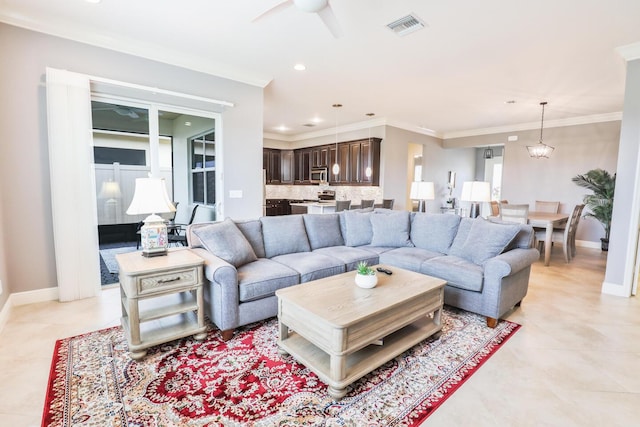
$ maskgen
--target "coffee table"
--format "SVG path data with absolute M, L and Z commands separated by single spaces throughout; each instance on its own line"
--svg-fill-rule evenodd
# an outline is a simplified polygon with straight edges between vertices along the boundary
M 421 341 L 442 331 L 441 316 L 444 297 L 444 280 L 394 267 L 382 265 L 394 273 L 390 276 L 378 272 L 378 285 L 371 289 L 363 289 L 355 285 L 355 271 L 330 277 L 275 291 L 278 298 L 279 345 L 281 353 L 291 355 L 319 376 L 321 380 L 328 384 L 328 394 L 338 400 L 347 393 L 347 386 Z

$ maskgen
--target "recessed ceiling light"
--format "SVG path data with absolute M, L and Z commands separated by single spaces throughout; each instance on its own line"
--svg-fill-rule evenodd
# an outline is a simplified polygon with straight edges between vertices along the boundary
M 306 66 L 303 64 L 299 63 L 299 64 L 294 65 L 294 69 L 298 71 L 302 71 L 306 70 Z
M 318 117 L 315 117 L 311 119 L 311 122 L 314 123 L 318 124 L 319 123 L 323 122 L 323 120 L 322 119 Z
M 187 121 L 183 124 L 186 126 L 190 126 L 193 124 L 189 121 Z
M 515 104 L 516 102 L 516 100 L 509 100 L 505 101 L 505 104 Z
M 281 125 L 275 128 L 275 129 L 279 131 L 287 131 L 290 129 L 284 125 Z

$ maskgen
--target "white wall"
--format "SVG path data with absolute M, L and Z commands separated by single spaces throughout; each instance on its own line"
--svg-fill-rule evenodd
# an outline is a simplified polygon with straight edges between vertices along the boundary
M 0 247 L 10 245 L 11 251 L 4 251 L 6 271 L 5 291 L 18 292 L 57 286 L 52 228 L 44 74 L 47 66 L 101 77 L 234 102 L 237 106 L 222 110 L 224 153 L 224 162 L 229 165 L 225 174 L 227 189 L 242 189 L 242 199 L 228 199 L 228 192 L 223 195 L 227 215 L 240 218 L 246 216 L 257 217 L 261 212 L 262 188 L 261 173 L 262 151 L 263 89 L 185 69 L 22 29 L 0 23 L 0 50 L 4 58 L 12 58 L 3 62 L 0 83 L 0 99 L 11 107 L 3 110 L 0 134 L 0 182 L 13 184 L 2 193 L 2 217 Z M 4 303 L 4 293 L 0 298 L 0 303 Z

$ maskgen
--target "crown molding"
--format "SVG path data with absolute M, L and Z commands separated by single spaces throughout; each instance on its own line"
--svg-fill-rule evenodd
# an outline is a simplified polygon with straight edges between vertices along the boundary
M 470 130 L 462 131 L 450 132 L 443 134 L 443 140 L 458 138 L 513 132 L 517 131 L 534 130 L 540 128 L 540 121 L 520 124 L 503 126 Z M 609 113 L 563 119 L 544 121 L 544 128 L 550 128 L 589 124 L 622 120 L 622 112 Z
M 82 31 L 74 28 L 70 25 L 64 28 L 60 28 L 43 21 L 26 17 L 12 13 L 0 12 L 0 22 L 32 31 L 50 35 L 97 47 L 111 50 L 199 72 L 214 76 L 231 80 L 257 87 L 264 88 L 272 81 L 273 77 L 268 77 L 206 59 L 201 56 L 186 54 L 180 51 L 168 49 L 164 47 L 160 49 L 155 45 L 115 36 L 99 36 L 87 31 Z
M 628 45 L 618 47 L 616 50 L 626 61 L 630 61 L 640 59 L 640 42 L 636 42 Z

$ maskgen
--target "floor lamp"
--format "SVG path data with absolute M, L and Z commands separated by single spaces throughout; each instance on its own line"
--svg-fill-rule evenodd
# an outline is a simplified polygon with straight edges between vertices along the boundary
M 491 199 L 490 194 L 491 189 L 489 182 L 472 181 L 474 182 L 464 182 L 462 187 L 461 200 L 471 202 L 470 213 L 470 218 L 477 218 L 480 214 L 480 202 L 490 202 Z
M 419 200 L 418 212 L 426 212 L 426 200 L 433 200 L 435 197 L 434 186 L 434 182 L 414 181 L 411 186 L 410 193 L 410 198 L 413 200 Z

